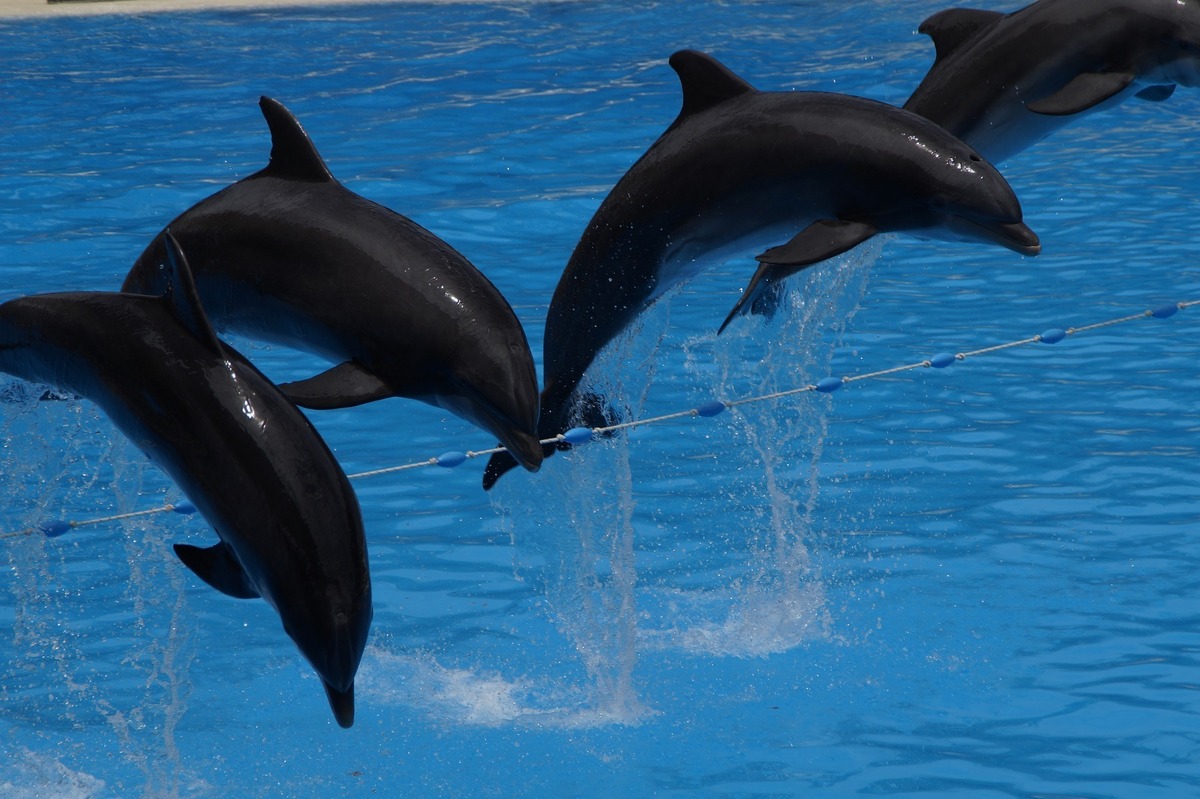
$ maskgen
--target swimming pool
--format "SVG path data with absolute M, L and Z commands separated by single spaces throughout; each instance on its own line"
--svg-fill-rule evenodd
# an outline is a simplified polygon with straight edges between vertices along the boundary
M 360 671 L 356 727 L 338 730 L 316 680 L 265 604 L 221 597 L 180 567 L 169 545 L 212 542 L 200 519 L 167 513 L 46 536 L 5 538 L 0 617 L 0 784 L 11 797 L 208 796 L 988 796 L 1183 797 L 1200 789 L 1198 579 L 1194 309 L 931 369 L 914 370 L 720 415 L 656 425 L 549 460 L 539 475 L 509 474 L 490 495 L 479 490 L 482 461 L 359 480 L 377 602 L 373 634 Z M 902 103 L 933 56 L 916 26 L 939 5 L 928 2 L 562 3 L 407 5 L 0 22 L 7 71 L 0 138 L 0 298 L 60 289 L 115 289 L 147 240 L 181 209 L 265 164 L 269 140 L 255 101 L 264 93 L 288 104 L 344 184 L 423 223 L 467 255 L 515 305 L 539 360 L 545 306 L 573 245 L 602 196 L 678 112 L 679 88 L 665 58 L 681 46 L 710 51 L 758 87 L 837 90 Z M 1132 103 L 1082 121 L 1003 167 L 1045 249 L 1035 260 L 994 248 L 894 237 L 798 278 L 784 319 L 742 319 L 718 339 L 714 333 L 751 273 L 748 258 L 711 271 L 655 309 L 597 370 L 638 416 L 672 412 L 710 399 L 759 395 L 837 374 L 857 374 L 1200 298 L 1193 260 L 1197 95 L 1182 89 L 1165 104 Z M 88 404 L 29 402 L 3 406 L 3 530 L 159 506 L 179 496 Z M 313 417 L 349 473 L 491 444 L 471 426 L 420 404 L 390 401 Z M 306 356 L 236 340 L 273 378 L 292 379 L 315 368 Z

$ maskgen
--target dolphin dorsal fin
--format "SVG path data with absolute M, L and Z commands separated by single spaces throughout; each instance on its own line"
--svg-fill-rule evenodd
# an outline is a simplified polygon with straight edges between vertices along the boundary
M 928 35 L 933 40 L 936 51 L 935 65 L 955 51 L 966 41 L 974 36 L 980 31 L 994 24 L 1006 15 L 1001 12 L 961 8 L 954 8 L 941 11 L 927 18 L 918 28 L 918 32 Z
M 675 52 L 669 59 L 669 63 L 679 76 L 683 95 L 682 108 L 675 124 L 689 116 L 706 110 L 736 97 L 757 91 L 754 87 L 734 73 L 716 59 L 705 53 L 689 50 Z
M 166 257 L 158 284 L 161 295 L 171 308 L 173 315 L 202 342 L 224 358 L 224 350 L 201 304 L 192 272 L 178 242 L 167 229 L 163 234 Z
M 306 181 L 323 182 L 335 180 L 307 134 L 293 115 L 285 106 L 271 98 L 262 95 L 260 99 L 260 107 L 269 127 L 272 139 L 272 148 L 268 165 L 260 174 L 275 177 Z

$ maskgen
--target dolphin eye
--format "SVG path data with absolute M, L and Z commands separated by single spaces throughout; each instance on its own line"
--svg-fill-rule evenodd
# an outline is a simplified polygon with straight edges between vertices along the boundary
M 974 152 L 971 152 L 969 155 L 970 160 L 974 162 L 982 162 L 983 160 L 981 156 Z

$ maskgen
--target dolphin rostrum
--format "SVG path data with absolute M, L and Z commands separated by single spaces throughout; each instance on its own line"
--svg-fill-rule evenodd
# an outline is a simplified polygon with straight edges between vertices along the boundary
M 538 408 L 537 376 L 525 333 L 510 305 L 489 280 L 453 248 L 411 220 L 350 191 L 334 178 L 295 117 L 281 104 L 264 96 L 259 103 L 272 135 L 269 165 L 191 207 L 167 226 L 187 254 L 205 307 L 216 326 L 314 352 L 339 365 L 314 377 L 280 386 L 298 405 L 317 409 L 347 407 L 391 396 L 419 399 L 452 412 L 491 432 L 525 467 L 536 471 L 543 457 L 536 435 Z M 164 235 L 158 235 L 137 260 L 123 284 L 124 291 L 144 291 L 164 255 Z
M 1110 107 L 1133 95 L 1151 101 L 1167 100 L 1177 85 L 1200 86 L 1200 4 L 1195 0 L 1041 0 L 1012 13 L 955 8 L 942 11 L 925 20 L 918 29 L 934 39 L 936 61 L 904 107 L 933 121 L 978 149 L 989 160 L 999 163 L 1062 127 L 1083 112 Z
M 179 543 L 173 548 L 185 565 L 218 591 L 240 598 L 262 597 L 278 612 L 287 633 L 319 674 L 338 724 L 349 728 L 354 718 L 354 679 L 368 634 L 373 611 L 366 545 L 358 501 L 343 471 L 306 417 L 241 355 L 218 340 L 200 304 L 186 261 L 173 238 L 167 233 L 165 259 L 152 272 L 157 296 L 106 292 L 56 293 L 23 297 L 0 304 L 0 371 L 75 393 L 95 402 L 126 436 L 173 479 L 217 533 L 220 542 L 206 549 Z
M 664 292 L 714 263 L 764 247 L 757 271 L 721 329 L 740 313 L 769 310 L 779 282 L 797 271 L 845 252 L 880 232 L 907 231 L 919 236 L 994 242 L 1029 256 L 1041 251 L 1037 236 L 1023 223 L 1020 205 L 1004 178 L 972 149 L 922 117 L 879 102 L 826 92 L 759 92 L 708 54 L 681 50 L 669 58 L 682 83 L 683 107 L 675 121 L 617 183 L 589 222 L 560 279 L 550 305 L 545 326 L 540 438 L 552 437 L 571 425 L 574 408 L 582 407 L 587 426 L 604 425 L 601 400 L 576 395 L 583 376 L 599 352 Z M 487 488 L 514 464 L 503 452 L 493 456 L 483 479 Z

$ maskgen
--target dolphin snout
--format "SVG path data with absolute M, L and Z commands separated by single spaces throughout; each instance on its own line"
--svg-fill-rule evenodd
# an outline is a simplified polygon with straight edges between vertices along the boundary
M 1040 239 L 1034 231 L 1021 221 L 1019 213 L 1015 218 L 991 217 L 960 214 L 953 216 L 948 220 L 947 227 L 957 237 L 967 240 L 986 241 L 997 244 L 1022 255 L 1035 256 L 1041 252 Z
M 330 706 L 336 720 L 340 727 L 349 728 L 353 726 L 355 714 L 354 687 L 352 679 L 347 689 L 341 690 L 334 687 L 328 682 L 322 679 Z
M 510 361 L 495 357 L 490 362 L 503 365 L 489 374 L 476 374 L 466 377 L 460 375 L 450 378 L 456 387 L 456 397 L 442 397 L 444 406 L 491 432 L 525 469 L 536 472 L 540 467 L 544 457 L 538 434 L 540 398 L 534 367 L 526 345 L 524 353 L 514 354 Z
M 525 469 L 535 472 L 539 469 L 544 458 L 543 448 L 536 433 L 536 417 L 532 426 L 527 422 L 518 422 L 492 404 L 475 405 L 475 417 L 480 425 L 494 434 L 500 442 Z
M 1040 239 L 1035 232 L 1022 222 L 998 225 L 992 229 L 996 235 L 995 241 L 1015 252 L 1029 256 L 1035 256 L 1041 253 Z
M 332 636 L 325 663 L 318 671 L 332 711 L 339 725 L 345 729 L 353 725 L 355 711 L 354 698 L 354 679 L 361 657 L 364 641 L 356 633 L 348 614 L 342 610 L 334 614 Z

